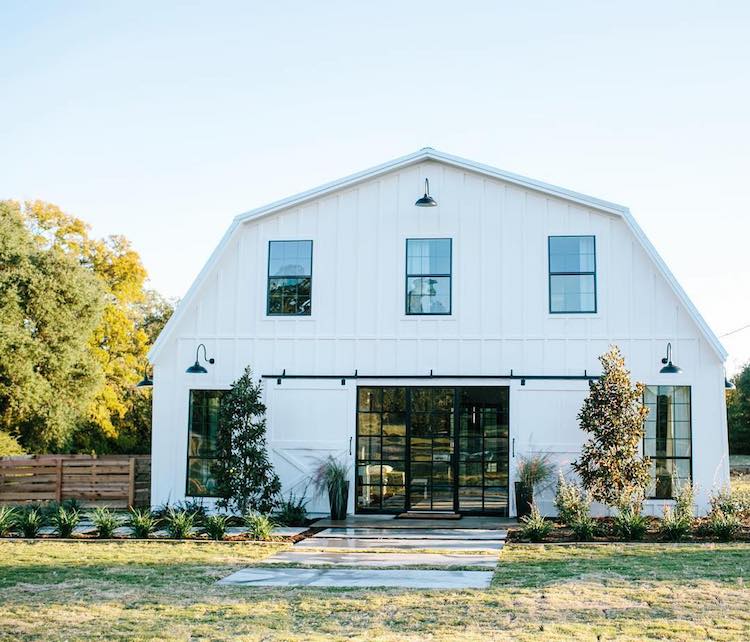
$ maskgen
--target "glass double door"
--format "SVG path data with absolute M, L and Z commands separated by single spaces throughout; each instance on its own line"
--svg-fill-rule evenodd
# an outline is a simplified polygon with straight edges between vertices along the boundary
M 360 387 L 358 392 L 357 443 L 357 512 L 452 511 L 475 513 L 508 514 L 508 387 Z

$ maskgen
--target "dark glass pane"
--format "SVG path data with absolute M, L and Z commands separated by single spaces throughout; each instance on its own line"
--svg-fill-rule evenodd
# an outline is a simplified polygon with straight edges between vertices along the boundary
M 412 413 L 411 418 L 411 432 L 412 436 L 423 436 L 430 435 L 432 432 L 431 415 L 428 413 Z
M 406 410 L 406 404 L 405 400 L 406 396 L 406 392 L 405 388 L 385 388 L 382 393 L 383 395 L 383 410 L 387 412 L 402 412 Z
M 499 510 L 503 509 L 507 506 L 508 494 L 507 487 L 486 487 L 484 490 L 484 510 Z
M 595 312 L 596 305 L 595 298 L 595 279 L 593 275 L 550 275 L 550 308 L 552 312 Z
M 412 461 L 431 461 L 432 457 L 432 440 L 427 437 L 412 436 L 410 441 L 411 457 Z
M 406 436 L 406 417 L 405 413 L 384 413 L 382 416 L 382 429 L 384 435 L 397 436 Z
M 594 238 L 590 236 L 583 236 L 579 237 L 549 237 L 549 268 L 551 273 L 560 272 L 593 272 L 595 268 L 595 261 Z
M 384 436 L 383 441 L 383 459 L 400 460 L 404 460 L 406 457 L 406 441 L 404 437 L 400 437 Z
M 482 485 L 482 466 L 480 462 L 468 462 L 464 463 L 459 463 L 459 484 L 469 486 L 478 486 Z
M 269 313 L 277 313 L 295 315 L 306 315 L 310 313 L 311 307 L 311 280 L 307 278 L 274 278 L 269 279 Z
M 359 437 L 357 441 L 357 460 L 380 460 L 380 437 Z
M 358 507 L 365 509 L 372 509 L 380 507 L 380 486 L 360 486 L 357 501 Z
M 191 404 L 190 424 L 188 432 L 188 456 L 195 456 L 214 457 L 216 453 L 216 443 L 218 424 L 218 415 L 222 391 L 210 391 L 192 390 L 190 394 Z
M 360 436 L 370 435 L 371 436 L 381 435 L 381 415 L 378 413 L 372 413 L 360 412 L 358 416 L 359 420 L 359 432 Z
M 405 462 L 401 461 L 384 461 L 382 466 L 383 486 L 404 486 L 405 482 Z
M 483 508 L 483 492 L 481 487 L 467 487 L 459 486 L 459 510 L 466 511 L 481 511 Z
M 188 473 L 187 496 L 216 496 L 216 481 L 215 477 L 216 469 L 216 460 L 212 459 L 198 459 L 190 458 L 188 464 Z
M 361 411 L 380 411 L 382 408 L 382 391 L 378 388 L 360 388 L 358 395 L 359 399 L 358 404 L 358 409 Z
M 449 314 L 451 306 L 450 295 L 450 277 L 407 277 L 407 314 Z
M 412 413 L 429 411 L 431 408 L 431 388 L 413 388 L 411 392 L 411 409 Z
M 405 486 L 401 485 L 393 485 L 389 484 L 383 487 L 382 498 L 382 509 L 387 510 L 399 511 L 405 509 Z

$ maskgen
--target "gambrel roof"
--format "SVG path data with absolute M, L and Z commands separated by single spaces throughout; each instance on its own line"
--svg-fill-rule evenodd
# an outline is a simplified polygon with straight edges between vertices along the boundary
M 182 315 L 195 297 L 197 292 L 241 224 L 324 196 L 336 191 L 349 188 L 367 180 L 426 161 L 433 161 L 496 179 L 544 194 L 576 203 L 583 206 L 621 217 L 668 283 L 674 293 L 683 304 L 709 344 L 723 362 L 728 353 L 705 321 L 629 211 L 627 207 L 525 177 L 426 147 L 413 153 L 272 203 L 236 216 L 229 228 L 153 345 L 148 356 L 150 362 L 154 361 L 179 322 Z

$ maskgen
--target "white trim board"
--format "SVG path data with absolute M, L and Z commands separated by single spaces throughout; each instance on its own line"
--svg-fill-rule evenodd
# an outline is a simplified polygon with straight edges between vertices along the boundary
M 678 282 L 634 218 L 627 207 L 525 177 L 426 147 L 418 151 L 351 175 L 236 216 L 226 232 L 155 342 L 148 354 L 149 361 L 153 363 L 178 324 L 183 314 L 241 224 L 289 208 L 390 172 L 426 161 L 434 161 L 497 179 L 529 189 L 622 217 L 643 248 L 667 281 L 676 296 L 683 304 L 703 335 L 722 361 L 726 359 L 728 353 Z

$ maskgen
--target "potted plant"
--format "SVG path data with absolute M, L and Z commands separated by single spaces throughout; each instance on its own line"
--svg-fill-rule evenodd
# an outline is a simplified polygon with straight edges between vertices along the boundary
M 515 484 L 515 496 L 518 519 L 530 515 L 532 505 L 534 500 L 533 496 L 535 487 L 549 479 L 553 472 L 553 466 L 547 454 L 519 457 L 517 480 Z
M 342 520 L 346 518 L 349 491 L 348 466 L 343 462 L 337 460 L 332 455 L 319 464 L 313 475 L 312 482 L 317 493 L 321 495 L 327 493 L 328 495 L 332 520 Z

